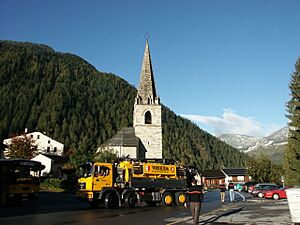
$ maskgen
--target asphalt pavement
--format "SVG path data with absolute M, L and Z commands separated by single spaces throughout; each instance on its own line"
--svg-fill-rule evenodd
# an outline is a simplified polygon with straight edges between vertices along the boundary
M 289 225 L 293 224 L 291 218 L 287 200 L 277 200 L 279 201 L 253 198 L 244 201 L 229 203 L 222 205 L 222 207 L 207 213 L 200 215 L 199 220 L 199 225 L 224 225 L 228 224 L 235 225 Z M 179 225 L 192 224 L 191 216 L 190 217 L 182 218 L 182 220 L 175 223 L 169 223 Z

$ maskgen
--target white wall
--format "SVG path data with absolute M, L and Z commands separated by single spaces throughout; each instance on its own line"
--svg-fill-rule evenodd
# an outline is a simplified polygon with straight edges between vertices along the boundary
M 119 158 L 124 157 L 126 157 L 128 154 L 130 158 L 133 159 L 137 158 L 136 152 L 137 154 L 137 149 L 136 147 L 132 147 L 116 146 L 106 146 L 104 147 L 99 147 L 97 151 L 98 152 L 102 150 L 103 149 L 108 150 L 112 150 Z
M 41 154 L 37 155 L 36 157 L 32 158 L 32 160 L 37 161 L 43 163 L 41 164 L 45 166 L 45 167 L 41 172 L 41 174 L 42 176 L 46 174 L 49 174 L 51 170 L 52 166 L 52 159 L 49 158 Z
M 40 132 L 34 132 L 26 134 L 26 136 L 31 137 L 37 147 L 38 152 L 41 153 L 49 153 L 61 156 L 63 153 L 64 145 L 61 143 L 52 139 L 44 134 Z M 12 138 L 11 138 L 3 140 L 5 141 L 2 142 L 7 145 L 10 145 Z M 21 137 L 23 136 L 18 136 Z

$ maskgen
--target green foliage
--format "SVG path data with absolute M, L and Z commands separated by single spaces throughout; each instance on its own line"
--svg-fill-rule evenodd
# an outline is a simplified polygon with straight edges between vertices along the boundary
M 30 130 L 36 130 L 47 133 L 50 137 L 65 144 L 67 152 L 73 152 L 69 157 L 72 164 L 77 165 L 89 160 L 93 160 L 96 149 L 115 134 L 122 128 L 132 126 L 132 116 L 134 100 L 136 93 L 136 89 L 121 78 L 111 74 L 99 72 L 92 66 L 82 59 L 74 55 L 55 52 L 48 46 L 6 41 L 0 41 L 0 108 L 0 139 L 6 138 L 12 133 L 19 132 L 26 127 Z M 247 156 L 201 129 L 189 121 L 178 116 L 167 108 L 163 107 L 162 117 L 163 131 L 163 157 L 180 161 L 187 165 L 192 165 L 202 169 L 229 167 L 242 167 Z
M 46 179 L 42 182 L 40 184 L 40 189 L 46 191 L 63 191 L 63 189 L 61 187 L 63 181 L 62 179 L 54 178 L 48 178 Z
M 264 155 L 261 155 L 254 158 L 249 158 L 246 162 L 247 174 L 252 177 L 252 180 L 259 183 L 268 182 L 279 184 L 280 184 L 281 177 L 283 174 L 282 166 L 272 163 L 272 162 L 269 158 Z
M 96 153 L 94 157 L 94 161 L 103 162 L 111 163 L 117 160 L 118 158 L 117 154 L 112 151 L 114 150 L 110 149 L 101 149 L 100 151 Z
M 289 130 L 288 142 L 287 146 L 285 150 L 285 157 L 284 161 L 285 177 L 286 183 L 289 185 L 300 185 L 300 59 L 299 57 L 295 66 L 295 70 L 291 76 L 291 81 L 289 86 L 290 88 L 290 92 L 291 98 L 287 104 L 287 109 L 290 129 Z
M 98 72 L 95 68 L 82 59 L 74 55 L 54 52 L 51 48 L 41 45 L 4 41 L 0 41 L 0 93 L 1 97 L 0 104 L 1 108 L 0 115 L 0 140 L 6 139 L 10 134 L 23 131 L 25 127 L 29 130 L 38 130 L 44 132 L 52 138 L 65 144 L 66 150 L 74 148 L 77 155 L 72 158 L 75 163 L 91 158 L 98 146 L 117 132 L 121 128 L 132 125 L 133 100 L 137 91 L 124 80 L 112 74 Z
M 8 148 L 8 150 L 7 157 L 12 158 L 32 159 L 33 157 L 37 155 L 38 152 L 34 143 L 34 140 L 31 139 L 31 137 L 25 134 L 24 134 L 13 137 L 11 140 L 11 142 Z

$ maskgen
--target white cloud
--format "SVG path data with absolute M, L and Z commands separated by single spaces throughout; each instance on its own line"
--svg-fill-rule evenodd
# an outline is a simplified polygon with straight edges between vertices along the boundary
M 198 124 L 203 124 L 209 126 L 212 130 L 214 135 L 227 134 L 239 134 L 260 137 L 268 136 L 271 133 L 281 128 L 280 126 L 274 125 L 264 125 L 259 122 L 254 119 L 256 118 L 248 117 L 244 117 L 237 114 L 231 109 L 223 109 L 224 113 L 223 113 L 222 117 L 207 116 L 199 115 L 188 115 L 182 114 L 181 116 L 190 120 Z

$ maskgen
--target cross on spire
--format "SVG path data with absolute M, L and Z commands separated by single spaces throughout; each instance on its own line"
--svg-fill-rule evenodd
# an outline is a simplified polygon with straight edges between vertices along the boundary
M 150 37 L 149 33 L 147 31 L 144 37 L 146 39 L 147 43 Z

